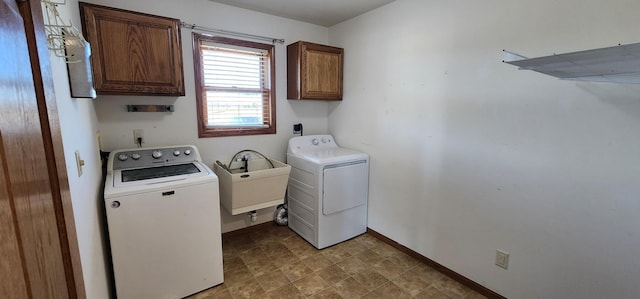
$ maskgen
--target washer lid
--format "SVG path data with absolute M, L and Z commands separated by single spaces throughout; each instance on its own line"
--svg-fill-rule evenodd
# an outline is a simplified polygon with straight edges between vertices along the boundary
M 116 170 L 113 171 L 113 187 L 120 188 L 133 186 L 150 185 L 156 185 L 162 183 L 191 179 L 210 175 L 211 171 L 203 164 L 197 161 L 195 162 L 154 167 L 147 167 L 134 169 Z

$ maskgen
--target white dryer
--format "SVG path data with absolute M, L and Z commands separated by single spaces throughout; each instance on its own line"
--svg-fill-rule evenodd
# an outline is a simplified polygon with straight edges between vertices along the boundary
M 367 219 L 369 156 L 365 153 L 339 147 L 331 135 L 311 135 L 290 138 L 287 155 L 287 163 L 292 167 L 289 179 L 288 190 L 288 221 L 289 227 L 318 249 L 328 247 L 357 236 L 366 232 Z

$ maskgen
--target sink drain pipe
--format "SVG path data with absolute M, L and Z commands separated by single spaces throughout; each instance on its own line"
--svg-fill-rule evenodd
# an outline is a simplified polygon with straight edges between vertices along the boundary
M 247 213 L 251 220 L 251 222 L 256 222 L 257 220 L 257 211 L 255 210 Z

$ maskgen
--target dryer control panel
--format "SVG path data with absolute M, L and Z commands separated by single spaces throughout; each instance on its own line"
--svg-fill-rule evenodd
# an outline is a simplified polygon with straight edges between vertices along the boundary
M 338 147 L 331 135 L 309 135 L 305 136 L 293 137 L 289 141 L 288 153 L 298 154 L 307 152 L 311 152 L 326 149 L 334 149 Z

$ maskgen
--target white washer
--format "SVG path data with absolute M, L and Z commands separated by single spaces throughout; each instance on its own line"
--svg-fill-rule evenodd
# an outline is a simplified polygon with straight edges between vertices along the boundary
M 288 221 L 289 227 L 318 249 L 328 247 L 362 234 L 366 232 L 367 221 L 369 156 L 364 153 L 339 147 L 331 135 L 311 135 L 290 138 L 287 155 L 287 164 L 292 166 L 288 187 Z
M 218 178 L 201 160 L 196 147 L 187 145 L 144 149 L 119 150 L 110 153 L 108 163 L 104 194 L 117 298 L 121 299 L 166 298 L 181 298 L 222 283 L 223 275 Z

